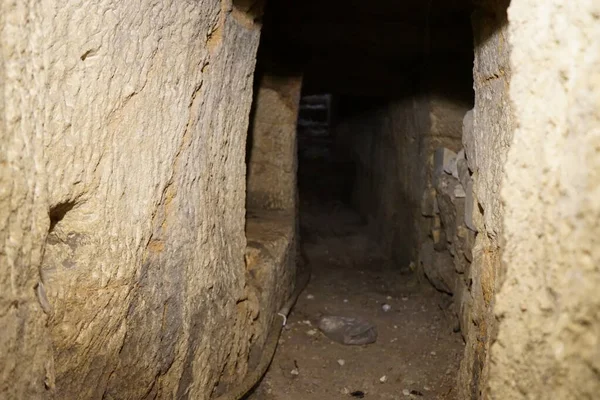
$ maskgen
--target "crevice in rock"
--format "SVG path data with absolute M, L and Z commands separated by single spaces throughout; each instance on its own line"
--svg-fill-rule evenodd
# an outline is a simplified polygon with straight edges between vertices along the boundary
M 63 220 L 67 213 L 73 209 L 76 205 L 76 201 L 66 201 L 53 206 L 49 211 L 50 225 L 49 230 L 50 234 L 53 231 L 57 224 Z

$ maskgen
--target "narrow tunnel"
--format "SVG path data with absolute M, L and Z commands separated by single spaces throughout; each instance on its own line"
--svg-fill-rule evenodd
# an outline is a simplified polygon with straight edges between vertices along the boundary
M 600 31 L 598 2 L 583 0 L 404 0 L 300 0 L 88 1 L 0 2 L 0 399 L 181 400 L 431 399 L 454 400 L 596 399 L 600 390 L 600 201 Z
M 474 103 L 472 68 L 474 56 L 470 17 L 473 8 L 468 1 L 439 4 L 408 2 L 401 4 L 380 0 L 377 4 L 304 2 L 292 5 L 275 2 L 267 4 L 255 76 L 255 94 L 248 141 L 248 237 L 250 249 L 262 234 L 254 226 L 294 208 L 300 212 L 296 242 L 313 275 L 284 331 L 273 364 L 252 399 L 317 399 L 350 397 L 399 398 L 403 396 L 452 399 L 457 397 L 455 384 L 464 348 L 464 333 L 470 327 L 460 325 L 468 315 L 460 301 L 466 292 L 475 230 L 465 225 L 465 188 L 471 180 L 463 149 L 463 119 Z M 341 330 L 366 329 L 372 335 L 363 346 L 351 346 L 347 333 L 343 340 L 323 327 L 331 319 L 354 318 Z

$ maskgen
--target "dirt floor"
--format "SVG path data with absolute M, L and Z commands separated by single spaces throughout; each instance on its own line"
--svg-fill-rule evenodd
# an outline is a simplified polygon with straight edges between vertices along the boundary
M 306 289 L 301 295 L 281 336 L 280 343 L 270 369 L 258 387 L 249 398 L 255 400 L 316 400 L 356 398 L 375 399 L 455 399 L 455 379 L 463 349 L 461 334 L 453 331 L 454 321 L 448 308 L 450 298 L 437 292 L 426 282 L 419 283 L 415 276 L 392 265 L 381 255 L 374 243 L 369 242 L 359 217 L 338 202 L 327 206 L 322 204 L 302 204 L 301 220 L 303 248 L 311 266 L 312 278 Z M 378 337 L 375 343 L 361 346 L 342 345 L 331 340 L 318 330 L 318 320 L 325 315 L 361 317 L 376 325 Z M 383 310 L 385 303 L 391 307 L 387 312 Z

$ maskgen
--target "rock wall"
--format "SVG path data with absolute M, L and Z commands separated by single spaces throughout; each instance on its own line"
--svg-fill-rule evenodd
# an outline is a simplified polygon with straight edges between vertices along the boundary
M 260 32 L 251 15 L 225 1 L 155 3 L 148 0 L 118 3 L 100 0 L 81 4 L 57 0 L 1 2 L 2 68 L 0 195 L 0 326 L 0 397 L 9 399 L 70 398 L 207 398 L 216 382 L 239 379 L 245 372 L 250 345 L 264 333 L 253 321 L 258 311 L 247 282 L 244 261 L 245 173 L 244 148 L 252 90 L 252 76 Z
M 297 201 L 296 175 L 297 171 L 297 153 L 296 124 L 298 116 L 302 77 L 294 74 L 286 75 L 266 72 L 260 77 L 253 115 L 251 131 L 249 136 L 248 183 L 248 208 L 283 210 L 295 210 Z
M 475 237 L 475 228 L 469 222 L 473 218 L 468 214 L 471 210 L 465 206 L 467 201 L 472 197 L 472 178 L 464 158 L 464 150 L 460 150 L 458 154 L 447 148 L 443 147 L 437 149 L 434 155 L 432 186 L 425 189 L 422 201 L 422 215 L 428 218 L 428 238 L 423 241 L 419 255 L 420 268 L 434 287 L 443 292 L 455 296 L 454 305 L 461 329 L 464 333 L 468 327 L 469 309 L 465 309 L 463 302 L 469 284 L 471 263 L 473 259 L 472 253 Z
M 261 312 L 254 317 L 262 332 L 269 329 L 273 315 L 278 311 L 290 293 L 294 285 L 296 272 L 298 224 L 297 213 L 298 204 L 297 177 L 297 151 L 296 122 L 298 115 L 302 76 L 295 74 L 279 74 L 271 72 L 272 64 L 263 49 L 258 58 L 264 69 L 256 73 L 255 93 L 247 146 L 247 208 L 246 235 L 248 243 L 246 251 L 246 263 L 252 296 L 257 299 Z M 264 338 L 259 337 L 253 352 L 252 359 L 258 361 Z
M 463 142 L 468 168 L 472 174 L 472 191 L 466 187 L 466 203 L 468 222 L 477 233 L 472 251 L 472 262 L 466 276 L 466 285 L 462 286 L 459 304 L 461 327 L 466 343 L 464 358 L 461 363 L 458 382 L 459 398 L 479 399 L 484 393 L 489 371 L 489 348 L 495 334 L 496 322 L 493 312 L 495 294 L 503 276 L 500 257 L 504 210 L 500 197 L 503 167 L 511 141 L 514 124 L 508 90 L 511 74 L 509 59 L 510 47 L 507 36 L 506 10 L 509 0 L 488 0 L 478 4 L 472 18 L 474 35 L 475 57 L 473 72 L 475 95 L 475 105 L 472 116 L 466 115 L 463 136 Z
M 401 268 L 407 268 L 415 258 L 419 240 L 418 233 L 420 198 L 422 192 L 420 143 L 429 126 L 429 110 L 427 101 L 419 95 L 408 95 L 401 100 L 373 99 L 368 98 L 359 100 L 346 99 L 357 104 L 347 107 L 342 117 L 338 121 L 335 128 L 339 148 L 344 150 L 355 163 L 356 173 L 353 195 L 353 201 L 360 213 L 368 223 L 370 235 L 380 244 L 382 250 Z
M 508 13 L 513 76 L 510 85 L 510 98 L 514 106 L 516 129 L 508 157 L 502 195 L 505 211 L 504 228 L 505 248 L 502 259 L 506 269 L 506 279 L 497 296 L 496 313 L 500 321 L 498 337 L 492 348 L 489 397 L 495 399 L 594 399 L 600 392 L 600 295 L 598 289 L 600 285 L 600 203 L 598 199 L 600 184 L 600 73 L 598 67 L 600 63 L 600 7 L 597 1 L 564 2 L 557 0 L 541 3 L 531 0 L 512 0 Z
M 600 389 L 598 339 L 600 310 L 597 229 L 599 210 L 597 199 L 598 146 L 600 91 L 596 70 L 600 56 L 597 46 L 600 36 L 597 20 L 600 9 L 588 2 L 566 6 L 558 1 L 541 6 L 530 0 L 513 0 L 509 8 L 510 26 L 506 14 L 509 1 L 487 1 L 478 3 L 473 18 L 475 41 L 475 108 L 464 116 L 462 141 L 465 150 L 455 154 L 451 146 L 437 150 L 433 164 L 433 187 L 424 190 L 422 213 L 431 218 L 431 245 L 426 241 L 420 255 L 424 272 L 437 288 L 454 295 L 457 314 L 466 345 L 458 379 L 458 399 L 595 398 Z
M 464 224 L 464 195 L 456 195 L 454 191 L 462 188 L 456 169 L 456 154 L 462 147 L 462 122 L 465 112 L 472 107 L 472 95 L 470 77 L 463 78 L 465 68 L 472 63 L 472 59 L 465 65 L 464 61 L 454 64 L 450 62 L 444 64 L 444 71 L 434 66 L 427 75 L 430 129 L 422 136 L 420 150 L 421 155 L 423 190 L 420 196 L 420 235 L 418 261 L 416 266 L 418 274 L 424 274 L 437 289 L 449 294 L 454 294 L 458 286 L 456 273 L 465 274 L 467 261 L 463 255 L 463 244 L 468 246 Z M 449 170 L 451 163 L 455 173 Z
M 400 267 L 407 266 L 414 260 L 416 272 L 423 272 L 436 288 L 452 295 L 457 322 L 467 344 L 458 379 L 458 396 L 462 399 L 480 399 L 484 394 L 489 372 L 489 349 L 495 335 L 494 297 L 504 274 L 500 260 L 504 213 L 500 193 L 504 165 L 512 137 L 514 124 L 508 90 L 511 74 L 506 12 L 508 1 L 492 0 L 478 3 L 472 18 L 475 48 L 473 74 L 475 97 L 474 108 L 469 113 L 471 93 L 462 89 L 464 64 L 459 59 L 450 64 L 453 68 L 442 69 L 433 63 L 425 71 L 417 97 L 406 96 L 402 101 L 372 102 L 354 117 L 342 119 L 336 128 L 342 138 L 351 137 L 351 150 L 357 165 L 355 200 L 361 213 L 367 218 L 374 237 Z
M 437 148 L 444 147 L 457 151 L 461 148 L 462 122 L 465 111 L 472 107 L 472 93 L 469 89 L 469 77 L 465 80 L 459 69 L 447 68 L 443 71 L 431 66 L 422 79 L 424 83 L 412 92 L 404 93 L 393 99 L 382 97 L 347 98 L 336 107 L 340 110 L 335 129 L 338 152 L 349 154 L 356 166 L 356 181 L 354 187 L 354 203 L 367 221 L 372 236 L 396 265 L 402 268 L 412 267 L 422 271 L 423 264 L 433 267 L 435 257 L 431 235 L 436 223 L 433 213 L 428 214 L 423 208 L 428 193 L 433 208 L 434 186 L 434 153 Z M 463 59 L 458 64 L 464 67 Z
M 456 127 L 461 125 L 462 143 L 457 147 L 455 142 L 447 140 L 443 147 L 438 147 L 433 158 L 431 186 L 427 187 L 422 198 L 422 214 L 429 219 L 430 239 L 423 241 L 420 253 L 420 266 L 431 283 L 440 290 L 453 295 L 453 308 L 458 319 L 457 324 L 465 340 L 465 351 L 458 377 L 458 399 L 480 399 L 484 394 L 489 372 L 489 349 L 495 334 L 494 297 L 503 275 L 500 258 L 504 211 L 499 195 L 502 179 L 502 169 L 511 140 L 514 125 L 508 91 L 510 81 L 509 48 L 507 37 L 506 1 L 492 0 L 478 3 L 472 18 L 475 54 L 473 73 L 475 96 L 474 109 L 463 114 L 462 124 L 456 122 L 456 115 L 461 109 L 447 105 L 443 108 L 447 127 L 443 131 L 456 138 Z M 436 118 L 432 117 L 432 126 L 436 126 Z

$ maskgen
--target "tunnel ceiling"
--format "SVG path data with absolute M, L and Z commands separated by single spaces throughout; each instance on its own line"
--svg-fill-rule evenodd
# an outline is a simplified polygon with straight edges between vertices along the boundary
M 413 85 L 419 74 L 427 65 L 443 63 L 448 69 L 465 67 L 470 73 L 472 62 L 472 44 L 470 20 L 471 2 L 466 0 L 432 1 L 415 0 L 405 1 L 383 0 L 366 1 L 314 0 L 273 0 L 266 6 L 261 51 L 263 56 L 301 68 L 304 72 L 308 91 L 331 91 L 358 94 L 378 94 Z

